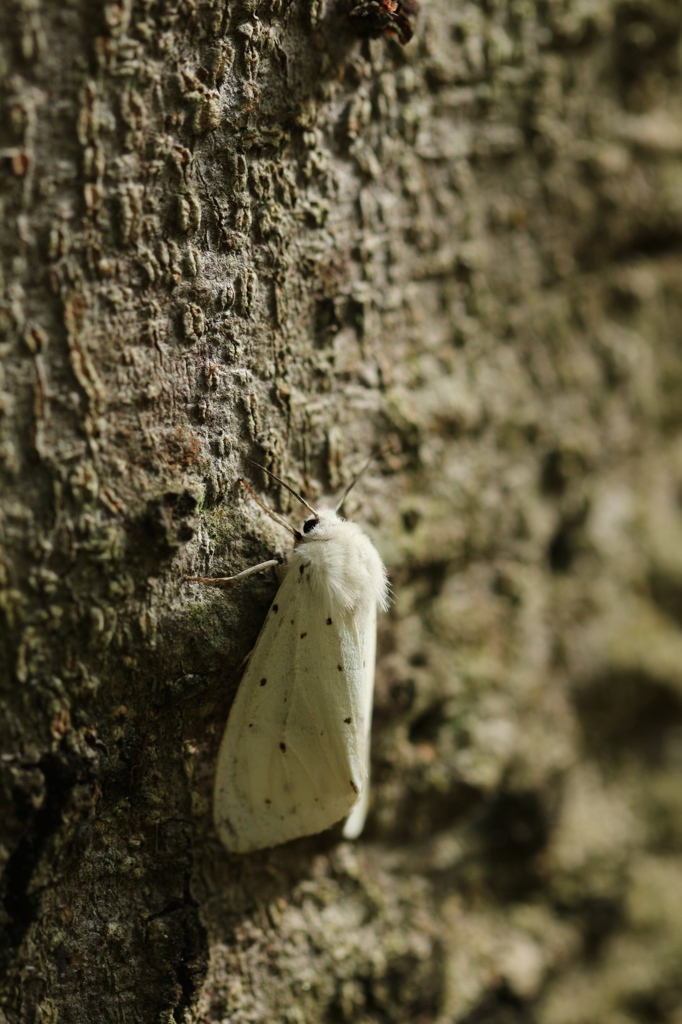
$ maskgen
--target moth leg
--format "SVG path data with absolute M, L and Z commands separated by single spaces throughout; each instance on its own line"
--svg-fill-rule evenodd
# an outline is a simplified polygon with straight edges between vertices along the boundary
M 274 558 L 248 568 L 232 576 L 215 578 L 199 577 L 185 577 L 186 581 L 191 582 L 196 582 L 207 585 L 221 586 L 247 577 L 251 575 L 269 568 L 279 566 L 283 564 L 284 558 Z

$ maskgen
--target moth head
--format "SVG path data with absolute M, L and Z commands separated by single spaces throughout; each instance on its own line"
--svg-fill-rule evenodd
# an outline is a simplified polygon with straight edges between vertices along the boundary
M 325 541 L 336 535 L 339 526 L 345 522 L 333 509 L 319 509 L 314 516 L 305 521 L 302 527 L 302 532 L 301 539 L 303 543 L 313 541 Z

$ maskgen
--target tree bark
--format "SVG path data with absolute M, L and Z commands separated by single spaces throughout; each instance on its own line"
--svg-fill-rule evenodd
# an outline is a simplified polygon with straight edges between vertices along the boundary
M 682 350 L 682 8 L 671 0 L 424 2 L 410 43 L 356 36 L 342 7 L 324 0 L 7 1 L 0 9 L 0 356 L 0 737 L 0 1024 L 127 1022 L 379 1022 L 613 1024 L 682 1020 L 682 784 Z M 274 576 L 255 577 L 226 592 L 196 590 L 186 574 L 222 575 L 286 551 L 287 539 L 239 488 L 244 474 L 280 511 L 297 518 L 293 503 L 245 459 L 277 471 L 313 501 L 340 490 L 376 446 L 383 452 L 354 492 L 348 513 L 370 531 L 389 569 L 396 599 L 379 627 L 371 819 L 358 843 L 343 842 L 338 829 L 251 856 L 228 856 L 215 838 L 210 811 L 216 752 L 241 671 L 276 587 Z

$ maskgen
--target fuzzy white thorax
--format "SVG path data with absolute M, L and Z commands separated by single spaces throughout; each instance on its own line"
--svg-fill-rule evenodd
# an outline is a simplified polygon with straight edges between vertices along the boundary
M 305 566 L 310 574 L 310 584 L 317 600 L 330 600 L 342 611 L 349 612 L 369 603 L 376 604 L 384 611 L 388 606 L 388 580 L 382 561 L 371 541 L 358 525 L 341 517 L 333 510 L 320 510 L 306 525 L 315 524 L 306 532 L 305 528 L 300 540 L 287 560 L 288 572 L 300 571 Z

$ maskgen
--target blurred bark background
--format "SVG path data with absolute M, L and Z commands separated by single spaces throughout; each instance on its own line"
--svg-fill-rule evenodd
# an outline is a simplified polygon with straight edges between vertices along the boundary
M 0 1020 L 3 1024 L 122 1022 L 556 1024 L 682 1023 L 682 156 L 682 9 L 676 0 L 424 0 L 411 44 L 356 38 L 339 6 L 322 0 L 5 0 L 0 8 L 0 511 L 1 515 Z M 357 844 L 342 843 L 338 830 L 245 858 L 227 856 L 212 831 L 210 805 L 216 750 L 241 671 L 277 583 L 267 574 L 224 593 L 185 585 L 185 573 L 223 574 L 286 550 L 286 539 L 238 488 L 245 471 L 274 505 L 298 518 L 287 497 L 244 463 L 248 456 L 283 474 L 312 500 L 341 488 L 377 443 L 392 447 L 356 488 L 348 512 L 369 529 L 391 572 L 396 601 L 380 624 L 370 822 Z

